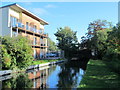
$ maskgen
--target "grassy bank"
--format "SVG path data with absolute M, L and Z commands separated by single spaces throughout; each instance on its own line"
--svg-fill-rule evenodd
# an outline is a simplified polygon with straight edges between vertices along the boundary
M 120 78 L 119 74 L 116 73 L 111 71 L 110 67 L 109 69 L 108 67 L 105 63 L 105 61 L 95 60 L 90 60 L 88 63 L 87 69 L 85 75 L 84 75 L 82 80 L 79 86 L 79 88 L 120 88 Z
M 57 61 L 62 60 L 64 59 L 56 59 L 54 60 L 40 60 L 32 61 L 31 65 L 36 65 L 45 63 Z

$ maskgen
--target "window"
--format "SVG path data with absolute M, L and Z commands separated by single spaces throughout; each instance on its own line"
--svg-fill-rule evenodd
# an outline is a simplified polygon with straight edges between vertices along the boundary
M 37 38 L 35 36 L 33 44 L 36 45 L 37 43 Z
M 29 30 L 29 24 L 30 23 L 26 22 L 26 30 Z
M 37 28 L 35 24 L 34 26 L 34 32 L 36 33 L 37 32 Z
M 12 27 L 16 27 L 18 23 L 18 19 L 12 16 L 10 18 L 11 25 Z

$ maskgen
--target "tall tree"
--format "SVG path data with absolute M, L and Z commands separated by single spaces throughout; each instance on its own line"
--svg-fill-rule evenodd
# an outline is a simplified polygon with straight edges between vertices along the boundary
M 65 57 L 67 57 L 67 58 L 72 56 L 72 55 L 77 49 L 77 45 L 78 43 L 76 34 L 77 32 L 72 31 L 71 28 L 67 27 L 62 28 L 61 26 L 55 34 L 56 38 L 57 36 L 58 44 L 58 48 L 64 51 L 65 53 Z
M 81 46 L 84 48 L 85 47 L 91 50 L 94 50 L 95 56 L 98 57 L 102 57 L 102 54 L 104 54 L 103 51 L 105 52 L 106 50 L 106 42 L 108 34 L 108 32 L 112 30 L 112 26 L 111 22 L 109 22 L 105 20 L 98 20 L 91 22 L 88 27 L 88 32 L 85 34 L 87 35 L 81 38 L 82 40 Z
M 120 74 L 120 68 L 119 70 L 120 66 L 120 24 L 116 25 L 118 26 L 113 27 L 113 29 L 110 33 L 109 31 L 107 42 L 108 43 L 107 47 L 107 51 L 104 58 L 105 60 L 109 61 L 109 62 L 108 66 L 114 71 Z
M 112 28 L 112 26 L 111 22 L 109 22 L 106 20 L 98 20 L 100 19 L 96 20 L 92 22 L 90 22 L 89 26 L 88 24 L 88 28 L 87 31 L 88 29 L 87 36 L 89 40 L 91 38 L 94 37 L 95 33 L 98 31 L 103 30 L 109 28 L 113 29 Z

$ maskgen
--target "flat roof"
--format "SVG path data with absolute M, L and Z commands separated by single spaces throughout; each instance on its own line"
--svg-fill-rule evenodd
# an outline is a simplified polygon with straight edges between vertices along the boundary
M 22 12 L 28 15 L 37 20 L 45 25 L 49 25 L 47 24 L 49 23 L 44 20 L 40 18 L 34 14 L 25 9 L 19 5 L 15 3 L 12 4 L 11 4 L 4 6 L 0 7 L 1 8 L 10 7 L 16 9 L 14 8 L 19 8 Z

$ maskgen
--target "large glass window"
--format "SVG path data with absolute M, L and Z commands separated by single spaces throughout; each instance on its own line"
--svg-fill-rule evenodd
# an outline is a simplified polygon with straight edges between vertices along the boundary
M 11 25 L 12 27 L 16 27 L 18 22 L 18 19 L 12 16 L 10 18 Z

